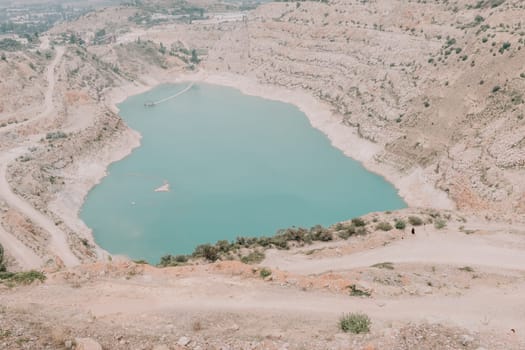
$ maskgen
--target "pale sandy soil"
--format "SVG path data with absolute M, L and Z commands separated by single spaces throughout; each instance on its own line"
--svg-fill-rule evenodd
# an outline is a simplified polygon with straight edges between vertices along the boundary
M 55 69 L 60 62 L 63 56 L 65 51 L 64 47 L 56 47 L 56 52 L 55 57 L 51 63 L 46 70 L 45 74 L 48 85 L 46 89 L 43 110 L 32 118 L 25 121 L 16 124 L 12 124 L 2 128 L 2 132 L 7 132 L 13 129 L 22 127 L 24 125 L 32 123 L 41 119 L 44 119 L 50 116 L 50 114 L 54 111 L 53 98 L 55 90 L 56 79 L 55 78 Z
M 417 234 L 413 236 L 406 233 L 406 239 L 397 241 L 382 247 L 377 247 L 373 249 L 348 255 L 342 255 L 335 257 L 325 257 L 318 259 L 302 254 L 294 254 L 274 250 L 267 253 L 263 264 L 275 268 L 301 274 L 315 274 L 369 266 L 383 262 L 406 263 L 449 264 L 463 266 L 497 267 L 512 270 L 525 270 L 525 260 L 524 249 L 525 237 L 522 230 L 520 235 L 511 235 L 510 232 L 495 233 L 488 236 L 478 235 L 470 236 L 456 231 L 444 233 L 431 227 L 416 228 Z M 491 229 L 490 224 L 485 224 L 484 229 Z
M 522 300 L 525 283 L 524 264 L 509 245 L 509 240 L 499 233 L 490 231 L 468 235 L 456 233 L 455 228 L 436 232 L 420 233 L 370 251 L 359 236 L 340 243 L 339 247 L 354 246 L 357 251 L 336 261 L 318 256 L 315 264 L 302 263 L 298 257 L 286 262 L 277 260 L 281 269 L 272 268 L 272 276 L 263 280 L 259 275 L 259 269 L 236 262 L 220 262 L 214 264 L 160 269 L 123 262 L 99 263 L 50 274 L 43 285 L 0 290 L 4 307 L 12 314 L 36 325 L 67 329 L 73 334 L 92 337 L 109 349 L 125 349 L 127 345 L 119 339 L 125 338 L 138 348 L 151 349 L 154 343 L 164 343 L 171 349 L 179 349 L 176 344 L 179 337 L 186 336 L 193 341 L 187 348 L 218 348 L 245 341 L 239 349 L 251 348 L 245 344 L 264 344 L 261 349 L 285 348 L 296 349 L 312 349 L 321 347 L 339 349 L 404 349 L 522 349 L 525 343 L 525 330 L 522 322 L 525 309 Z M 466 340 L 456 340 L 454 335 L 447 333 L 420 339 L 420 347 L 403 346 L 398 334 L 404 325 L 441 324 L 459 331 Z M 349 297 L 347 286 L 351 284 L 365 285 L 366 276 L 372 273 L 378 276 L 383 273 L 402 276 L 403 284 L 397 287 L 401 293 L 389 296 L 382 291 L 394 287 L 383 282 L 374 284 L 370 297 Z M 365 336 L 345 335 L 337 330 L 337 321 L 342 312 L 365 312 L 373 322 L 371 333 Z M 369 263 L 383 262 L 387 258 L 393 262 L 410 260 L 425 268 L 416 274 L 414 265 L 395 263 L 392 271 L 368 267 Z M 447 260 L 441 248 L 461 247 L 461 258 Z M 138 347 L 139 341 L 130 338 L 143 332 L 155 337 L 146 341 L 149 346 Z M 440 286 L 419 286 L 415 276 L 422 274 Z M 525 230 L 511 237 L 517 246 L 525 245 Z M 334 248 L 334 244 L 320 244 L 312 246 L 321 251 Z M 275 266 L 274 255 L 260 266 Z M 325 262 L 338 269 L 339 275 L 329 272 Z M 471 266 L 474 272 L 461 271 L 462 266 Z M 485 283 L 485 288 L 474 288 L 474 283 Z M 354 274 L 352 278 L 342 278 L 344 273 Z M 438 244 L 438 234 L 441 241 L 435 250 L 428 248 Z M 414 259 L 404 259 L 409 254 L 414 254 Z M 341 289 L 331 287 L 343 282 Z M 28 299 L 33 311 L 28 313 Z M 492 260 L 488 266 L 483 257 Z M 87 324 L 90 333 L 82 331 Z M 415 255 L 420 248 L 425 254 Z M 443 345 L 452 340 L 452 346 Z
M 42 259 L 38 257 L 35 253 L 11 234 L 9 233 L 0 225 L 0 243 L 9 254 L 13 256 L 22 269 L 27 270 L 40 268 L 43 264 Z

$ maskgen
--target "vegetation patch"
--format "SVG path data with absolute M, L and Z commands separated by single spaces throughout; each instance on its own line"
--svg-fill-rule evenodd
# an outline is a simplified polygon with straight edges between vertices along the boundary
M 278 231 L 276 235 L 272 236 L 252 237 L 237 237 L 235 241 L 222 240 L 212 244 L 205 244 L 197 246 L 191 255 L 176 256 L 166 255 L 162 257 L 159 266 L 163 267 L 168 266 L 175 266 L 183 264 L 187 262 L 192 258 L 203 258 L 211 262 L 226 258 L 231 259 L 231 253 L 235 253 L 240 256 L 238 253 L 241 248 L 263 251 L 270 248 L 283 249 L 289 249 L 289 245 L 301 245 L 310 244 L 315 241 L 329 241 L 333 240 L 333 236 L 336 225 L 331 228 L 326 228 L 320 225 L 317 225 L 309 229 L 303 228 L 291 228 Z M 367 232 L 363 226 L 358 229 L 347 229 L 348 235 L 357 234 L 366 234 Z M 256 254 L 250 257 L 245 259 L 256 258 Z
M 241 258 L 241 261 L 246 264 L 254 264 L 262 262 L 264 260 L 265 256 L 264 252 L 261 252 L 256 250 Z
M 434 225 L 436 229 L 441 229 L 445 228 L 447 224 L 446 220 L 439 218 L 434 221 Z
M 461 271 L 468 272 L 474 272 L 474 269 L 472 267 L 468 266 L 465 266 L 458 269 Z
M 5 51 L 17 51 L 22 49 L 23 45 L 18 40 L 10 39 L 12 38 L 8 38 L 0 40 L 0 50 Z
M 371 295 L 368 291 L 360 289 L 354 284 L 348 287 L 350 290 L 350 296 L 363 297 L 370 297 Z
M 389 231 L 393 229 L 393 226 L 388 222 L 381 222 L 376 225 L 376 229 L 379 230 L 385 231 Z
M 395 221 L 395 225 L 394 225 L 396 229 L 402 230 L 405 229 L 406 225 L 406 222 L 404 220 L 400 219 Z
M 359 218 L 353 218 L 351 221 L 354 226 L 358 227 L 362 227 L 366 226 L 366 222 L 363 219 Z
M 370 319 L 366 314 L 358 313 L 351 313 L 342 315 L 339 321 L 339 328 L 344 332 L 350 332 L 355 334 L 366 333 L 370 332 L 370 327 L 371 323 Z
M 171 255 L 167 255 L 162 257 L 159 265 L 164 267 L 169 266 L 176 266 L 185 265 L 188 261 L 188 256 L 184 255 L 177 255 L 175 256 Z
M 53 140 L 57 139 L 66 138 L 67 136 L 67 134 L 61 131 L 57 131 L 55 132 L 50 132 L 46 134 L 46 139 L 49 140 Z
M 37 280 L 42 282 L 47 278 L 42 272 L 34 270 L 19 272 L 13 273 L 15 272 L 0 272 L 0 280 L 17 284 L 21 284 L 26 285 L 30 284 Z
M 420 218 L 416 216 L 410 216 L 408 217 L 408 221 L 411 225 L 415 226 L 419 226 L 423 224 L 423 220 Z
M 382 263 L 378 263 L 371 266 L 371 267 L 385 269 L 393 270 L 394 268 L 394 267 L 393 263 L 389 262 L 384 262 Z
M 259 274 L 262 279 L 263 277 L 263 279 L 268 277 L 271 276 L 272 272 L 271 270 L 267 268 L 264 268 L 260 270 Z

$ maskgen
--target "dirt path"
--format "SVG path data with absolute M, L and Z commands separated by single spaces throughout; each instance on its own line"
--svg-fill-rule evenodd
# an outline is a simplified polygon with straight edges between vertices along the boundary
M 14 208 L 22 213 L 33 221 L 34 223 L 50 233 L 51 237 L 49 247 L 52 252 L 60 257 L 66 266 L 71 266 L 79 264 L 79 260 L 71 251 L 67 242 L 66 234 L 57 227 L 52 220 L 34 208 L 27 202 L 15 194 L 11 189 L 7 180 L 6 175 L 8 164 L 15 160 L 19 156 L 27 152 L 27 148 L 44 135 L 35 135 L 27 142 L 23 146 L 7 151 L 0 155 L 0 196 L 9 206 Z M 56 55 L 52 63 L 47 69 L 46 75 L 48 83 L 48 87 L 45 94 L 45 100 L 42 113 L 23 123 L 14 124 L 9 127 L 17 128 L 26 123 L 32 122 L 36 120 L 48 117 L 54 111 L 53 98 L 56 77 L 55 76 L 55 68 L 61 60 L 65 50 L 63 47 L 56 47 Z M 19 244 L 11 240 L 11 247 L 20 247 L 21 241 Z M 8 241 L 8 236 L 7 236 L 1 239 Z M 2 231 L 0 231 L 0 235 L 4 236 Z M 22 252 L 19 248 L 17 252 Z
M 42 259 L 37 256 L 34 252 L 22 243 L 15 237 L 9 233 L 5 231 L 3 227 L 0 224 L 0 242 L 6 251 L 8 251 L 16 260 L 19 264 L 22 269 L 27 270 L 39 268 L 43 264 Z
M 67 242 L 66 234 L 58 228 L 52 220 L 37 210 L 29 203 L 15 194 L 12 190 L 7 180 L 6 175 L 8 164 L 27 151 L 26 147 L 19 147 L 0 155 L 0 197 L 11 207 L 17 210 L 32 220 L 32 222 L 48 232 L 51 236 L 48 248 L 55 254 L 60 257 L 66 266 L 73 266 L 80 263 L 77 257 L 71 251 Z
M 33 122 L 47 117 L 53 112 L 54 108 L 53 101 L 53 97 L 55 86 L 56 78 L 55 73 L 55 69 L 61 61 L 65 51 L 64 47 L 57 46 L 55 56 L 53 60 L 46 70 L 46 78 L 48 85 L 45 94 L 44 104 L 42 112 L 34 117 L 22 122 L 8 125 L 0 130 L 2 133 L 15 129 Z
M 305 275 L 370 266 L 381 262 L 406 263 L 445 264 L 464 266 L 484 266 L 508 269 L 525 270 L 525 255 L 522 250 L 510 248 L 508 244 L 498 244 L 499 240 L 504 243 L 508 240 L 505 234 L 491 234 L 486 236 L 468 235 L 461 233 L 441 232 L 420 233 L 414 236 L 408 235 L 406 239 L 397 241 L 383 247 L 348 255 L 318 259 L 300 253 L 294 255 L 276 250 L 268 251 L 262 265 Z M 525 235 L 515 238 L 525 244 Z
M 523 340 L 523 318 L 525 314 L 525 306 L 522 302 L 522 285 L 507 289 L 499 287 L 468 291 L 459 296 L 417 296 L 395 297 L 390 299 L 362 298 L 319 291 L 303 291 L 256 279 L 245 279 L 221 275 L 205 275 L 185 277 L 177 274 L 147 274 L 129 279 L 116 279 L 94 282 L 74 289 L 68 284 L 50 282 L 35 288 L 28 288 L 2 296 L 5 305 L 23 307 L 30 300 L 35 308 L 46 314 L 71 315 L 87 314 L 97 319 L 112 322 L 146 323 L 151 319 L 156 323 L 163 317 L 176 324 L 180 315 L 198 315 L 237 314 L 236 318 L 257 318 L 257 327 L 284 329 L 283 325 L 265 324 L 263 320 L 269 315 L 275 320 L 285 320 L 293 317 L 316 322 L 320 324 L 335 324 L 342 313 L 359 311 L 368 314 L 377 328 L 389 327 L 392 322 L 436 322 L 463 327 L 475 332 L 497 332 L 504 335 L 511 329 L 517 329 L 517 339 Z M 295 324 L 294 332 L 308 331 L 308 325 Z

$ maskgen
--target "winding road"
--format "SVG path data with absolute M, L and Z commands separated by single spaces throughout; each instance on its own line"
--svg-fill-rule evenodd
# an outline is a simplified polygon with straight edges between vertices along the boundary
M 0 199 L 6 202 L 8 206 L 17 210 L 30 219 L 35 224 L 49 233 L 51 237 L 48 247 L 50 251 L 61 259 L 66 266 L 72 266 L 77 265 L 81 262 L 72 252 L 67 241 L 67 237 L 66 233 L 59 229 L 51 219 L 37 210 L 29 203 L 15 194 L 12 190 L 7 180 L 6 176 L 8 164 L 27 152 L 27 148 L 37 143 L 39 139 L 46 135 L 40 134 L 31 137 L 19 147 L 6 151 L 0 155 Z M 55 69 L 60 62 L 65 51 L 63 47 L 56 47 L 56 54 L 54 59 L 46 71 L 46 77 L 48 85 L 45 95 L 44 108 L 42 112 L 33 118 L 21 123 L 9 125 L 1 130 L 2 133 L 35 121 L 46 118 L 54 111 L 53 98 L 56 80 Z M 6 232 L 0 225 L 0 241 L 6 248 L 22 266 L 24 268 L 35 268 L 40 266 L 42 262 L 34 253 L 21 242 L 12 235 Z
M 524 250 L 515 248 L 525 245 L 525 235 L 517 235 L 512 243 L 502 244 L 510 238 L 509 234 L 499 233 L 487 237 L 450 232 L 445 233 L 437 232 L 430 232 L 415 235 L 404 240 L 400 240 L 385 246 L 369 250 L 346 255 L 316 259 L 304 254 L 284 254 L 277 250 L 268 251 L 262 265 L 304 275 L 366 267 L 383 262 L 406 263 L 444 264 L 462 266 L 481 266 L 513 270 L 525 270 L 525 257 Z

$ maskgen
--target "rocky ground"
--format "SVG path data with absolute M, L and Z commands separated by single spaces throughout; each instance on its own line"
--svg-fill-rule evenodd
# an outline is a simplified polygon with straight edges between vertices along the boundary
M 46 273 L 46 281 L 30 286 L 1 284 L 2 308 L 0 314 L 1 344 L 7 349 L 60 349 L 75 348 L 75 338 L 90 338 L 106 349 L 434 349 L 522 349 L 524 345 L 522 322 L 524 310 L 521 301 L 525 278 L 523 251 L 525 247 L 525 229 L 509 232 L 485 222 L 479 230 L 478 223 L 463 223 L 469 234 L 457 230 L 451 221 L 447 228 L 437 229 L 431 225 L 418 226 L 415 236 L 407 230 L 375 231 L 367 237 L 362 236 L 283 251 L 268 251 L 266 260 L 257 265 L 246 265 L 235 260 L 161 269 L 120 260 Z M 354 335 L 342 332 L 338 327 L 338 321 L 344 312 L 362 312 L 370 317 L 372 324 L 370 333 Z M 452 250 L 447 253 L 438 248 L 424 252 L 425 258 L 417 257 L 418 247 L 435 245 L 434 238 Z M 384 260 L 398 248 L 404 252 L 393 262 Z M 261 269 L 268 269 L 270 274 L 262 278 Z M 454 249 L 461 250 L 461 256 L 455 256 Z

